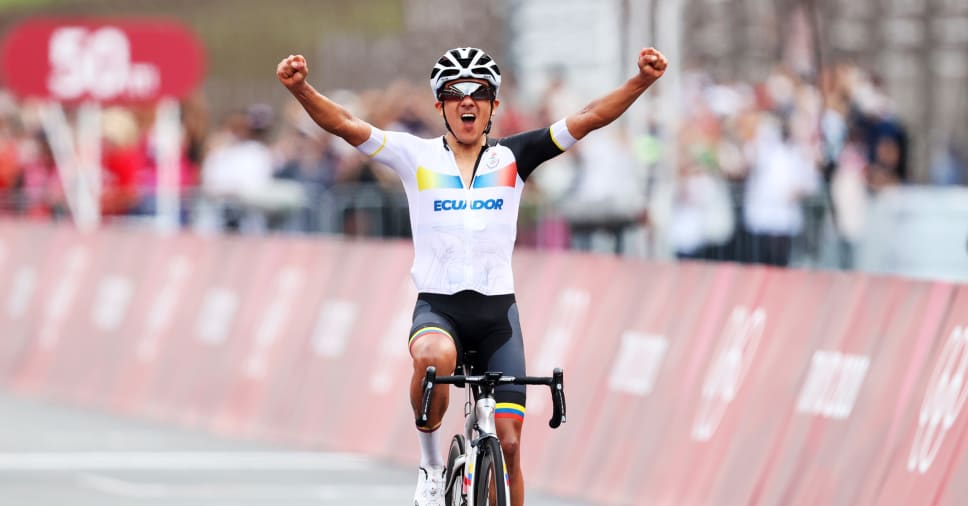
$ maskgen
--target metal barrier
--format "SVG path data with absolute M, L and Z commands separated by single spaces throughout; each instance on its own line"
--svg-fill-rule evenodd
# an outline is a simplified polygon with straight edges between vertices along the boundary
M 789 238 L 758 237 L 743 226 L 743 186 L 735 184 L 731 189 L 733 231 L 728 239 L 687 254 L 676 254 L 667 239 L 669 223 L 654 218 L 635 218 L 596 223 L 568 223 L 559 207 L 526 193 L 522 201 L 518 227 L 518 247 L 542 250 L 579 249 L 656 259 L 679 259 L 769 264 L 800 268 L 872 271 L 959 280 L 968 279 L 968 255 L 964 249 L 968 238 L 968 203 L 968 188 L 904 187 L 871 199 L 866 234 L 852 243 L 842 236 L 835 225 L 835 212 L 827 187 L 802 201 L 803 225 L 799 233 Z M 185 193 L 182 200 L 182 227 L 212 233 L 330 235 L 358 237 L 408 238 L 411 234 L 406 196 L 401 190 L 372 183 L 354 183 L 329 186 L 303 185 L 306 198 L 298 205 L 271 208 L 228 199 L 214 199 L 196 190 Z M 151 225 L 153 209 L 149 195 L 132 215 L 107 217 L 106 222 L 124 222 L 140 226 Z M 0 214 L 17 216 L 28 211 L 23 195 L 0 191 Z M 63 209 L 50 215 L 51 220 L 65 218 Z M 918 241 L 903 241 L 905 237 L 919 237 Z

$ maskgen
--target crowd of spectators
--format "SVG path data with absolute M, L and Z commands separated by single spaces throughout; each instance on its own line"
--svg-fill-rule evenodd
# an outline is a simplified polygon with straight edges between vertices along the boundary
M 700 71 L 686 75 L 678 150 L 679 172 L 671 218 L 670 238 L 677 255 L 684 258 L 711 258 L 778 265 L 789 265 L 795 239 L 800 241 L 800 251 L 816 250 L 821 225 L 832 223 L 832 238 L 839 242 L 841 267 L 851 266 L 851 245 L 862 233 L 868 200 L 884 189 L 910 181 L 909 134 L 897 115 L 891 99 L 873 76 L 854 65 L 842 64 L 823 70 L 818 80 L 806 79 L 779 67 L 758 83 L 716 82 Z
M 808 79 L 778 68 L 760 82 L 718 82 L 702 71 L 684 72 L 679 132 L 662 132 L 662 123 L 653 118 L 646 131 L 634 131 L 621 123 L 602 130 L 538 171 L 526 191 L 518 242 L 531 246 L 610 250 L 621 253 L 655 250 L 657 242 L 680 258 L 729 260 L 789 265 L 795 241 L 816 218 L 807 202 L 819 200 L 847 254 L 863 226 L 866 202 L 872 194 L 909 180 L 909 135 L 877 81 L 857 66 L 839 65 L 827 69 L 816 79 Z M 273 230 L 401 237 L 410 234 L 405 201 L 397 177 L 317 127 L 294 101 L 276 109 L 264 104 L 247 105 L 213 119 L 201 98 L 182 103 L 183 143 L 180 180 L 186 228 L 259 234 Z M 7 94 L 0 96 L 0 212 L 42 219 L 63 218 L 69 213 L 68 201 L 40 116 L 41 104 L 19 103 Z M 103 135 L 100 209 L 106 221 L 153 214 L 157 169 L 153 138 L 154 110 L 150 107 L 110 107 L 101 113 Z M 443 134 L 443 125 L 423 85 L 400 81 L 378 90 L 328 92 L 338 102 L 379 127 L 428 136 Z M 544 91 L 532 104 L 517 100 L 512 78 L 506 79 L 492 135 L 501 136 L 546 125 L 580 108 L 584 102 L 570 91 L 565 74 L 554 71 Z M 953 173 L 965 170 L 955 159 Z M 663 145 L 670 138 L 678 140 L 675 146 Z

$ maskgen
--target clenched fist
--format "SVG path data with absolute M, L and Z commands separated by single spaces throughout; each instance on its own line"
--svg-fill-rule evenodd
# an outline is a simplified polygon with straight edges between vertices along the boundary
M 277 76 L 281 83 L 289 89 L 304 82 L 308 74 L 308 66 L 305 58 L 301 55 L 290 55 L 278 64 L 277 69 Z
M 654 47 L 645 48 L 640 51 L 637 63 L 641 75 L 650 83 L 655 81 L 663 75 L 668 65 L 668 61 L 664 55 Z

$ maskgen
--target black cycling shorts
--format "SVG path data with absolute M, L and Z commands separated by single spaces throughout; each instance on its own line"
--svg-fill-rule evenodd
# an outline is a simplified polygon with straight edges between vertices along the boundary
M 475 291 L 465 290 L 452 295 L 420 293 L 416 302 L 410 334 L 410 342 L 428 332 L 441 331 L 454 339 L 459 362 L 467 351 L 474 351 L 471 367 L 474 372 L 499 371 L 507 375 L 525 376 L 525 359 L 521 328 L 514 294 L 487 296 Z M 500 385 L 494 390 L 497 403 L 497 418 L 507 417 L 523 419 L 526 396 L 525 385 Z

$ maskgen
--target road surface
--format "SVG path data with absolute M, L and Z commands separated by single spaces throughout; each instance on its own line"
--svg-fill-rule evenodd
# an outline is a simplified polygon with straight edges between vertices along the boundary
M 300 451 L 252 442 L 229 440 L 137 419 L 90 411 L 13 395 L 0 389 L 0 497 L 4 506 L 115 506 L 119 505 L 188 506 L 306 506 L 310 505 L 407 506 L 412 499 L 416 470 L 397 467 L 361 455 Z M 586 506 L 582 503 L 529 493 L 528 506 Z

